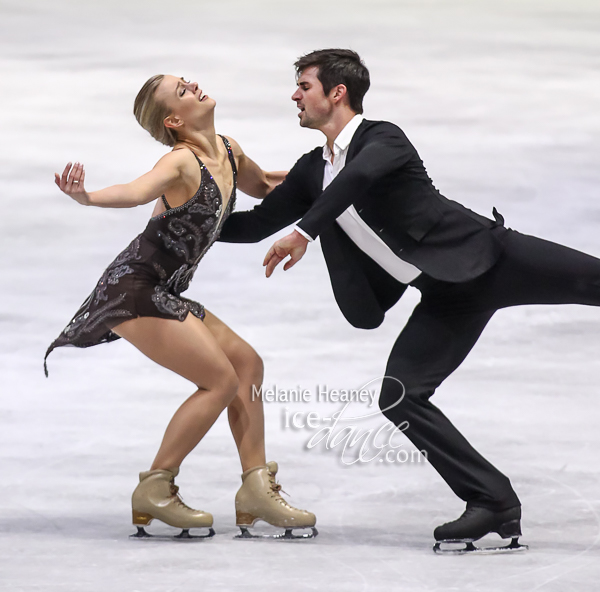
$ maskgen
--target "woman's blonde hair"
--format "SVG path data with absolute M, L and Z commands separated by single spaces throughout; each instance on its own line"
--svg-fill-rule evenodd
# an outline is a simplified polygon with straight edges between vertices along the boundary
M 139 124 L 150 133 L 152 137 L 163 144 L 173 147 L 178 140 L 176 131 L 164 125 L 164 119 L 170 115 L 170 111 L 165 104 L 155 98 L 155 93 L 158 87 L 164 78 L 164 75 L 160 74 L 149 78 L 139 92 L 134 102 L 134 114 Z

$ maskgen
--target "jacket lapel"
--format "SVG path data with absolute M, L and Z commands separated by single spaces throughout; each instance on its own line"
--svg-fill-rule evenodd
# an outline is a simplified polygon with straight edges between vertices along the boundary
M 325 161 L 319 153 L 317 152 L 318 157 L 310 169 L 309 180 L 310 178 L 309 185 L 310 195 L 313 201 L 314 201 L 320 196 L 323 191 L 323 181 L 325 165 Z
M 322 153 L 319 149 L 314 151 L 314 160 L 311 164 L 310 169 L 309 181 L 310 187 L 310 194 L 313 201 L 317 199 L 321 195 L 322 191 L 325 161 L 322 157 Z M 354 156 L 360 144 L 360 139 L 367 125 L 367 120 L 363 120 L 357 129 L 349 145 L 346 162 L 350 161 Z
M 354 156 L 360 144 L 360 139 L 367 125 L 367 120 L 363 120 L 355 132 L 348 148 L 348 151 L 346 159 L 346 163 L 350 161 Z

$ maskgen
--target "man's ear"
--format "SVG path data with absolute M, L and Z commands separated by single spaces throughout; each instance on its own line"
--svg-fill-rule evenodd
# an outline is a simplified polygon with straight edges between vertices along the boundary
M 344 100 L 345 97 L 347 97 L 347 88 L 344 84 L 339 84 L 331 89 L 330 94 L 331 99 L 337 103 Z
M 174 115 L 168 115 L 163 121 L 165 127 L 175 129 L 182 126 L 184 122 L 181 119 Z

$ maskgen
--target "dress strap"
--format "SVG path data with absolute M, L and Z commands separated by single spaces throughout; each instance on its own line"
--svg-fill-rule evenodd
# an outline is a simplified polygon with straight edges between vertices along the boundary
M 162 201 L 167 211 L 171 209 L 171 207 L 168 202 L 165 195 L 163 193 L 162 197 Z
M 229 140 L 224 136 L 220 134 L 219 134 L 223 141 L 227 150 L 229 158 L 232 168 L 234 175 L 234 185 L 236 182 L 237 172 L 237 168 Z

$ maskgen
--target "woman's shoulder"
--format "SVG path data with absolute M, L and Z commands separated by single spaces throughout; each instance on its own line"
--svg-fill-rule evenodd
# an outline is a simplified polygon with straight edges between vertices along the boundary
M 179 147 L 175 146 L 172 150 L 161 157 L 155 166 L 158 167 L 168 167 L 183 170 L 193 166 L 197 167 L 197 158 L 192 150 L 186 147 Z
M 221 136 L 227 140 L 231 148 L 233 154 L 236 159 L 238 159 L 245 154 L 244 153 L 241 147 L 237 141 L 233 138 L 227 135 L 221 134 Z

